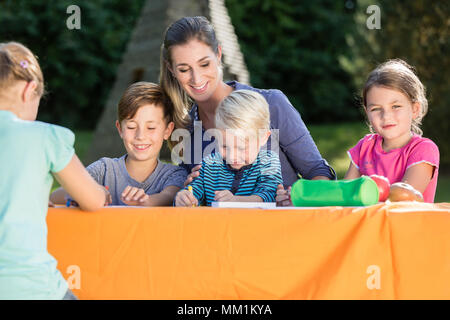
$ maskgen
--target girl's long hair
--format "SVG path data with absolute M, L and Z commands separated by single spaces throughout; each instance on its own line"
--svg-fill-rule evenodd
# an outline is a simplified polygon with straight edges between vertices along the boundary
M 418 116 L 412 122 L 411 131 L 421 136 L 423 133 L 420 127 L 422 121 L 428 110 L 428 102 L 426 98 L 426 89 L 415 73 L 413 67 L 408 64 L 404 61 L 400 59 L 392 59 L 380 65 L 369 74 L 363 89 L 362 96 L 364 107 L 367 108 L 367 92 L 374 86 L 384 87 L 400 91 L 408 97 L 412 103 L 416 102 L 420 104 L 420 111 Z

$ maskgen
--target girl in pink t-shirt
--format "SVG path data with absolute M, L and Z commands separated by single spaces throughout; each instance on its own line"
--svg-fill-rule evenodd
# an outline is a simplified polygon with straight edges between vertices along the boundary
M 363 105 L 373 134 L 368 134 L 363 138 L 352 148 L 348 152 L 351 162 L 344 179 L 354 179 L 363 175 L 369 176 L 373 174 L 380 175 L 387 177 L 390 183 L 403 182 L 407 183 L 423 194 L 425 202 L 433 202 L 437 184 L 439 161 L 439 150 L 435 143 L 429 139 L 421 137 L 422 133 L 420 124 L 428 109 L 428 104 L 425 94 L 425 88 L 412 69 L 406 62 L 398 59 L 388 61 L 380 65 L 370 73 L 363 89 Z

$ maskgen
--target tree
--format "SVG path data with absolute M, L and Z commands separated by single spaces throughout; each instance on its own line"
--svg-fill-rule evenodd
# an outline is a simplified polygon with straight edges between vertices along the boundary
M 342 57 L 352 61 L 352 52 L 346 41 L 346 34 L 353 32 L 353 6 L 345 6 L 345 2 L 338 2 L 330 0 L 310 1 L 286 0 L 282 1 L 272 0 L 227 0 L 226 3 L 250 72 L 252 85 L 262 88 L 276 88 L 282 90 L 300 112 L 304 119 L 315 122 L 347 121 L 358 119 L 359 113 L 353 98 L 355 91 L 350 73 L 345 70 L 341 63 Z
M 89 1 L 85 0 L 76 1 L 66 0 L 57 1 L 41 0 L 9 0 L 0 2 L 0 42 L 19 41 L 31 49 L 39 58 L 49 94 L 41 103 L 38 119 L 56 123 L 73 128 L 94 128 L 104 105 L 105 100 L 114 80 L 116 68 L 120 61 L 128 38 L 138 16 L 143 0 L 132 1 L 108 0 Z M 81 29 L 69 30 L 65 21 L 71 16 L 65 11 L 74 3 L 81 8 Z

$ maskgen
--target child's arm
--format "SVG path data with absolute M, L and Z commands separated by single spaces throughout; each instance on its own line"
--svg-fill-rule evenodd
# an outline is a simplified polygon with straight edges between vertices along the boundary
M 157 193 L 150 195 L 146 194 L 144 190 L 138 188 L 134 188 L 130 186 L 126 187 L 122 195 L 122 202 L 128 205 L 133 206 L 172 206 L 173 202 L 175 196 L 180 189 L 179 187 L 171 185 L 165 188 L 159 193 Z
M 204 184 L 205 168 L 209 167 L 209 162 L 205 162 L 203 159 L 199 172 L 199 176 L 195 178 L 190 184 L 183 189 L 178 192 L 175 197 L 175 206 L 186 206 L 188 207 L 193 206 L 197 206 L 202 203 L 205 197 L 205 188 Z M 187 189 L 192 186 L 192 192 Z
M 439 150 L 436 144 L 432 141 L 423 137 L 420 142 L 416 144 L 413 150 L 409 155 L 407 163 L 407 168 L 401 181 L 410 185 L 423 194 L 434 175 L 438 175 L 439 159 Z
M 408 183 L 410 185 L 414 188 L 419 191 L 423 194 L 432 178 L 434 173 L 435 167 L 427 163 L 421 163 L 414 165 L 407 169 L 403 177 L 402 182 Z
M 215 191 L 215 196 L 214 200 L 220 202 L 261 202 L 265 201 L 261 197 L 257 195 L 245 196 L 237 196 L 232 194 L 231 191 L 227 190 L 222 190 L 218 191 Z
M 278 185 L 283 183 L 281 171 L 281 167 L 278 155 L 275 153 L 267 150 L 262 154 L 261 161 L 260 176 L 256 183 L 255 188 L 253 192 L 252 198 L 244 197 L 236 201 L 244 201 L 267 202 L 275 202 L 277 193 Z
M 350 161 L 350 165 L 347 172 L 346 173 L 344 177 L 344 180 L 351 179 L 355 179 L 360 177 L 361 175 L 359 170 L 352 161 L 351 163 Z
M 101 181 L 103 181 L 106 168 L 104 163 L 100 160 L 93 163 L 86 168 L 87 171 L 97 183 L 101 185 Z M 50 202 L 57 204 L 65 204 L 67 200 L 71 198 L 69 194 L 61 187 L 60 187 L 51 193 L 50 198 Z M 112 199 L 111 194 L 107 191 L 107 199 L 105 203 L 105 206 L 112 203 Z M 76 202 L 71 199 L 71 204 L 78 206 Z M 106 190 L 109 188 L 105 186 Z
M 175 186 L 168 186 L 159 193 L 155 194 L 149 196 L 149 200 L 143 205 L 152 206 L 171 206 L 175 197 L 175 196 L 180 189 L 179 187 Z
M 63 169 L 58 172 L 54 173 L 55 177 L 65 191 L 78 203 L 82 210 L 91 211 L 99 210 L 106 203 L 108 191 L 94 180 L 86 170 L 78 157 L 74 154 L 68 165 Z

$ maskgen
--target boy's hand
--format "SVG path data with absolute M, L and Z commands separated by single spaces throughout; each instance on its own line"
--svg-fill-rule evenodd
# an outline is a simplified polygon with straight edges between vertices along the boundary
M 48 207 L 55 207 L 54 203 L 52 201 L 48 200 Z
M 187 176 L 187 178 L 184 183 L 184 186 L 186 186 L 190 184 L 194 179 L 200 175 L 200 172 L 201 164 L 196 166 L 191 169 L 191 173 Z
M 181 206 L 187 207 L 198 206 L 198 201 L 196 197 L 190 191 L 186 190 L 182 190 L 177 193 L 175 200 L 175 205 L 178 207 L 183 207 Z
M 149 195 L 147 195 L 143 189 L 135 187 L 127 186 L 124 190 L 121 195 L 121 201 L 125 203 L 126 205 L 135 206 L 143 206 L 148 199 L 149 201 Z
M 290 195 L 291 193 L 291 186 L 290 186 L 286 189 L 288 190 L 284 189 L 283 185 L 280 184 L 277 186 L 276 199 L 277 206 L 293 206 Z
M 214 200 L 220 202 L 218 201 L 226 202 L 230 202 L 235 201 L 235 198 L 233 194 L 228 190 L 222 190 L 218 191 L 215 191 L 215 196 Z

